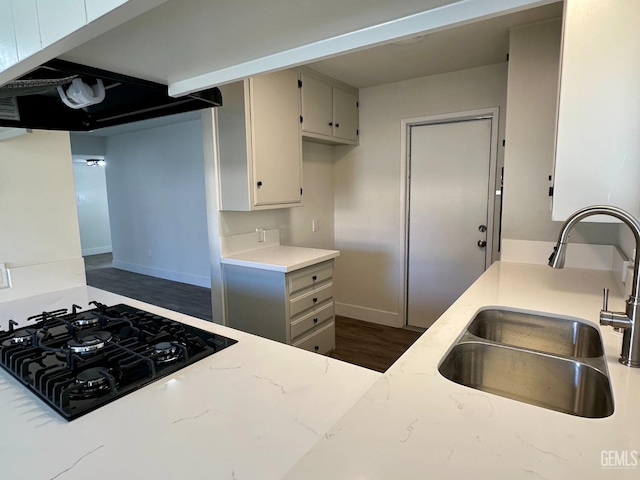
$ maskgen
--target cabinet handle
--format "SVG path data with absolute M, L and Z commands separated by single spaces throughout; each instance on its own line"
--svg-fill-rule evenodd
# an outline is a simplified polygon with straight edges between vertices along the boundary
M 313 275 L 312 278 L 313 281 L 316 281 L 317 279 L 317 275 Z
M 339 128 L 339 123 L 337 123 L 335 124 L 336 128 Z
M 329 124 L 329 126 L 333 126 L 333 122 L 329 122 L 328 126 Z
M 318 345 L 314 346 L 315 353 L 316 352 L 318 352 L 320 347 L 318 346 L 320 345 Z
M 316 303 L 318 300 L 318 298 L 316 297 L 312 299 L 313 303 Z
M 314 324 L 317 324 L 318 322 L 318 318 L 314 318 L 313 321 Z
M 263 183 L 262 181 L 258 181 L 257 183 L 257 187 L 259 188 L 262 187 Z

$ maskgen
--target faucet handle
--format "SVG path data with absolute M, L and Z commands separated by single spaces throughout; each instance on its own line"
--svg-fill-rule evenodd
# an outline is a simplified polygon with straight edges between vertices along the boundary
M 603 305 L 602 309 L 603 311 L 607 311 L 608 309 L 608 304 L 609 288 L 604 288 L 603 291 Z

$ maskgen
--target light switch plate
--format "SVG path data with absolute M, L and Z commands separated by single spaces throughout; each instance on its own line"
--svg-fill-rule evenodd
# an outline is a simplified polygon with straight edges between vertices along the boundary
M 11 284 L 9 272 L 4 263 L 0 263 L 0 289 L 5 288 L 10 288 Z

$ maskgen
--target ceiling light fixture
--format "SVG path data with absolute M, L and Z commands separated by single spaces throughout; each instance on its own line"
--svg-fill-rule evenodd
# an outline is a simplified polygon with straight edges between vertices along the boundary
M 100 159 L 87 159 L 86 162 L 87 166 L 95 166 L 104 167 L 106 163 L 105 162 L 104 160 Z

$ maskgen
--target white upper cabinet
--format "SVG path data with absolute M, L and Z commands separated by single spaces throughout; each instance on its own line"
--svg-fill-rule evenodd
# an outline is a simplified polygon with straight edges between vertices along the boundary
M 622 208 L 637 216 L 640 212 L 640 74 L 640 0 L 565 0 L 565 7 L 556 147 L 552 220 L 563 221 L 573 212 L 585 206 L 596 204 L 607 204 Z
M 358 97 L 353 93 L 338 87 L 333 87 L 333 106 L 334 128 L 334 136 L 343 139 L 356 143 L 358 139 L 359 117 L 358 113 L 359 111 Z
M 301 96 L 302 136 L 308 139 L 333 144 L 350 144 L 354 145 L 358 143 L 359 114 L 357 90 L 316 72 L 311 73 L 303 72 L 301 76 Z
M 224 106 L 217 108 L 218 154 L 220 185 L 220 209 L 243 211 L 301 206 L 302 202 L 302 149 L 299 114 L 298 74 L 291 70 L 253 77 L 243 82 L 221 86 Z
M 0 71 L 18 62 L 18 56 L 15 32 L 14 27 L 12 11 L 12 4 L 11 0 L 0 0 Z
M 44 48 L 63 38 L 86 25 L 87 19 L 84 0 L 36 0 L 42 46 Z
M 87 18 L 87 22 L 91 22 L 103 15 L 125 3 L 130 0 L 85 0 Z
M 327 136 L 333 136 L 333 87 L 329 84 L 308 75 L 302 74 L 301 79 L 302 84 L 301 89 L 301 105 L 303 120 L 302 125 L 303 135 L 307 133 L 314 133 Z
M 18 55 L 18 62 L 39 51 L 42 47 L 40 33 L 36 0 L 11 0 Z

